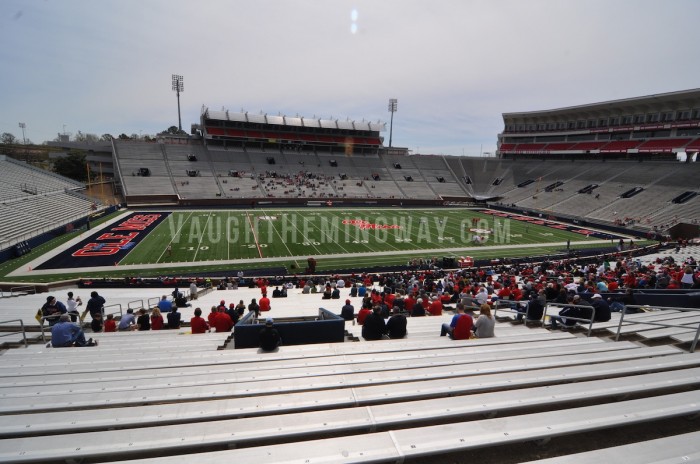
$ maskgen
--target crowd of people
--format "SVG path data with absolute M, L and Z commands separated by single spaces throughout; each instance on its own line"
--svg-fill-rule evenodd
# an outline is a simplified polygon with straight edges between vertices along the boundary
M 194 334 L 208 331 L 229 332 L 246 311 L 255 313 L 256 318 L 272 308 L 267 289 L 273 286 L 272 298 L 285 298 L 290 289 L 297 289 L 303 294 L 319 294 L 324 299 L 340 299 L 343 294 L 363 298 L 358 313 L 348 298 L 340 312 L 341 317 L 361 324 L 364 339 L 401 338 L 406 335 L 406 317 L 439 316 L 446 309 L 457 311 L 450 324 L 442 327 L 442 334 L 457 338 L 494 336 L 489 303 L 508 300 L 519 313 L 517 319 L 541 320 L 547 303 L 559 303 L 563 308 L 559 315 L 551 317 L 552 328 L 571 325 L 581 320 L 605 321 L 610 319 L 611 313 L 635 304 L 634 289 L 683 289 L 700 288 L 700 266 L 691 255 L 677 261 L 671 256 L 644 263 L 631 252 L 621 252 L 602 258 L 575 258 L 537 263 L 505 263 L 488 267 L 445 270 L 436 266 L 437 262 L 428 260 L 425 267 L 381 274 L 366 273 L 320 277 L 289 276 L 264 279 L 227 278 L 219 284 L 219 288 L 237 288 L 238 284 L 258 288 L 262 294 L 259 299 L 254 298 L 247 304 L 242 301 L 227 304 L 223 299 L 204 320 L 200 307 L 189 322 Z M 52 328 L 67 316 L 70 323 L 82 322 L 87 313 L 91 315 L 91 330 L 96 333 L 113 331 L 179 329 L 183 322 L 176 303 L 183 295 L 176 288 L 171 297 L 163 295 L 157 306 L 150 311 L 141 308 L 136 315 L 129 309 L 117 322 L 110 313 L 103 322 L 105 300 L 94 290 L 81 316 L 77 308 L 84 303 L 69 292 L 65 304 L 50 295 L 40 311 L 42 317 Z M 680 242 L 676 250 L 680 256 L 686 243 Z M 473 316 L 472 309 L 479 309 L 479 317 Z M 196 298 L 196 284 L 195 288 L 191 298 Z

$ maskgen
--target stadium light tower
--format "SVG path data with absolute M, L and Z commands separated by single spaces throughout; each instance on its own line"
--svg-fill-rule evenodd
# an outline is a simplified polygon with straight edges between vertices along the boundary
M 23 138 L 23 144 L 26 145 L 26 141 L 25 132 L 26 124 L 20 121 L 19 126 L 22 130 Z
M 388 107 L 388 111 L 391 112 L 390 133 L 389 147 L 390 149 L 392 145 L 393 123 L 393 116 L 394 114 L 397 110 L 397 99 L 393 98 L 392 97 L 389 101 Z
M 181 132 L 182 130 L 181 122 L 180 103 L 180 92 L 184 92 L 183 76 L 172 74 L 172 91 L 176 91 L 178 106 L 178 127 Z

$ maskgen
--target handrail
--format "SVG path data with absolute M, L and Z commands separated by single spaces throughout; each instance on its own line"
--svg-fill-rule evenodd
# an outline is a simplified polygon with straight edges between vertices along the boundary
M 151 297 L 147 299 L 147 304 L 149 308 L 150 308 L 157 306 L 161 298 L 155 297 Z
M 16 291 L 20 291 L 23 289 L 27 289 L 31 291 L 31 294 L 36 294 L 36 286 L 30 285 L 24 285 L 26 286 L 11 287 L 10 290 L 10 295 L 13 296 Z M 29 291 L 26 293 L 30 293 Z
M 140 300 L 134 300 L 130 302 L 127 303 L 127 309 L 142 309 L 144 308 L 143 299 L 138 299 Z M 140 307 L 139 305 L 134 305 L 132 308 L 132 303 L 140 303 Z
M 686 312 L 696 312 L 700 313 L 700 309 L 694 308 L 668 307 L 651 307 L 647 305 L 626 305 L 625 310 L 621 312 L 621 316 L 619 321 L 615 339 L 615 341 L 619 341 L 621 330 L 625 315 L 627 312 L 627 308 L 642 309 L 652 309 L 660 311 L 668 310 Z M 682 325 L 653 321 L 635 320 L 633 324 L 643 324 L 671 328 L 689 328 L 691 325 Z M 698 322 L 698 326 L 692 343 L 689 351 L 694 354 L 700 335 L 700 322 Z
M 591 337 L 590 336 L 592 331 L 593 326 L 593 322 L 595 322 L 595 308 L 591 306 L 583 305 L 579 305 L 564 303 L 547 303 L 547 307 L 552 306 L 562 308 L 567 307 L 571 307 L 584 308 L 589 311 L 591 311 L 591 319 L 577 318 L 569 316 L 560 316 L 572 320 L 579 322 L 587 322 L 589 326 L 587 336 Z M 546 307 L 545 310 L 543 313 L 543 320 L 546 316 Z
M 12 332 L 0 332 L 0 337 L 18 334 L 21 333 L 22 335 L 25 348 L 28 347 L 28 343 L 27 339 L 26 332 L 22 319 L 14 319 L 12 320 L 0 321 L 0 325 L 19 321 L 21 329 L 20 331 Z

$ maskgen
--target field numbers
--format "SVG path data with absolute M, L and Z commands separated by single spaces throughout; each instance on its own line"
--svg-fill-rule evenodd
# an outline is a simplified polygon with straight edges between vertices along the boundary
M 201 251 L 205 251 L 209 249 L 209 247 L 207 246 L 203 246 L 197 247 L 191 246 L 186 249 L 189 251 L 197 251 L 197 250 Z
M 307 246 L 317 246 L 322 244 L 320 242 L 312 241 L 314 242 L 308 241 L 306 241 L 302 243 L 302 245 Z

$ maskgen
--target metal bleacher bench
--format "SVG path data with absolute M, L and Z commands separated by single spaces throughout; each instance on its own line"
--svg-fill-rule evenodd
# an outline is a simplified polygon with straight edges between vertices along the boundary
M 70 408 L 150 404 L 165 401 L 197 400 L 209 397 L 238 397 L 301 391 L 317 391 L 333 388 L 402 382 L 436 378 L 448 379 L 468 375 L 518 371 L 563 366 L 676 354 L 678 349 L 664 346 L 640 348 L 630 342 L 602 343 L 563 347 L 564 354 L 553 356 L 543 351 L 533 353 L 518 351 L 505 354 L 479 355 L 477 360 L 463 354 L 434 359 L 373 362 L 348 366 L 339 365 L 293 368 L 276 368 L 224 373 L 217 375 L 191 375 L 184 368 L 179 376 L 155 377 L 139 380 L 83 382 L 79 384 L 34 385 L 8 386 L 0 392 L 0 413 L 32 411 L 36 412 Z
M 522 415 L 368 433 L 359 438 L 355 435 L 290 443 L 266 445 L 247 448 L 121 462 L 165 463 L 296 462 L 377 462 L 387 460 L 400 462 L 404 459 L 531 441 L 545 442 L 554 437 L 697 414 L 700 410 L 700 390 L 616 402 L 614 407 L 604 404 Z M 196 425 L 171 426 L 172 434 L 168 432 L 168 427 L 119 431 L 104 434 L 91 434 L 82 443 L 76 435 L 4 440 L 0 452 L 2 462 L 39 462 L 54 459 L 75 459 L 81 456 L 126 457 L 128 453 L 153 451 L 153 446 L 160 446 L 162 450 L 185 447 L 243 443 L 258 440 L 262 437 L 302 437 L 309 433 L 313 436 L 321 429 L 325 432 L 366 429 L 393 424 L 391 419 L 385 421 L 377 408 L 354 408 L 338 411 L 323 411 L 301 414 L 283 423 L 277 418 L 249 418 L 239 427 L 226 422 L 205 422 Z M 396 415 L 396 408 L 389 408 L 389 415 Z M 438 409 L 433 414 L 445 412 Z
M 602 449 L 523 463 L 524 464 L 591 464 L 629 462 L 642 462 L 650 464 L 693 463 L 700 462 L 700 448 L 697 444 L 700 440 L 700 431 L 684 434 Z

